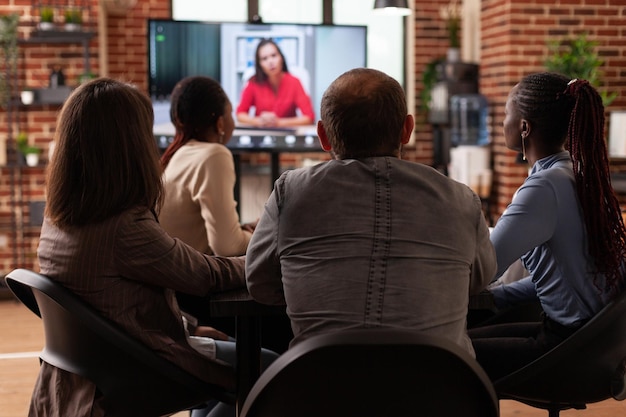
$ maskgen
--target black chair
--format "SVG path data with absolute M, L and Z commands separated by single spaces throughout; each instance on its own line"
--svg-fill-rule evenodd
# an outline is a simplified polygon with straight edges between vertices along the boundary
M 244 404 L 240 417 L 382 417 L 426 416 L 435 417 L 495 417 L 499 415 L 498 400 L 492 385 L 484 371 L 470 355 L 452 342 L 412 331 L 368 328 L 334 333 L 312 337 L 291 348 L 268 367 L 253 387 Z
M 626 400 L 626 291 L 581 328 L 559 345 L 531 363 L 494 383 L 498 396 L 502 399 L 513 399 L 531 406 L 548 410 L 550 417 L 557 417 L 562 409 L 585 409 L 587 404 L 613 398 L 617 400 Z
M 5 277 L 6 283 L 17 298 L 44 321 L 45 346 L 40 356 L 41 360 L 66 371 L 80 375 L 93 381 L 102 395 L 102 404 L 108 414 L 118 417 L 133 416 L 163 416 L 200 406 L 207 400 L 214 398 L 234 404 L 235 395 L 218 386 L 204 382 L 171 362 L 157 355 L 150 349 L 118 328 L 115 324 L 102 317 L 92 308 L 62 286 L 46 277 L 25 269 L 16 269 Z M 235 379 L 234 370 L 224 364 L 226 376 L 230 371 L 233 387 Z

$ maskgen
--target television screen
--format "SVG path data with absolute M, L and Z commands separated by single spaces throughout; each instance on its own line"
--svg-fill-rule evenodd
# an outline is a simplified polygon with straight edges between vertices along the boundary
M 194 75 L 207 75 L 219 81 L 233 104 L 233 108 L 237 107 L 243 86 L 247 80 L 254 72 L 254 58 L 257 44 L 261 39 L 270 38 L 276 42 L 285 56 L 289 71 L 300 80 L 311 98 L 316 117 L 319 117 L 319 106 L 323 92 L 336 77 L 349 69 L 366 66 L 367 27 L 363 26 L 296 24 L 264 24 L 200 22 L 149 19 L 148 24 L 149 90 L 155 109 L 155 125 L 169 125 L 169 96 L 175 84 L 184 77 Z

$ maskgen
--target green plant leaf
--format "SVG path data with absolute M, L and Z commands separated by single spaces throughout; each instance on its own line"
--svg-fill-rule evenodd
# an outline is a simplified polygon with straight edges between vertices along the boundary
M 603 100 L 604 107 L 609 105 L 617 96 L 617 92 L 608 93 L 607 91 L 600 91 L 602 73 L 599 68 L 605 63 L 599 57 L 596 51 L 597 42 L 589 40 L 586 33 L 581 33 L 576 37 L 571 39 L 557 40 L 548 40 L 546 43 L 550 55 L 544 60 L 544 65 L 548 71 L 562 74 L 571 78 L 585 79 L 593 86 L 597 89 Z

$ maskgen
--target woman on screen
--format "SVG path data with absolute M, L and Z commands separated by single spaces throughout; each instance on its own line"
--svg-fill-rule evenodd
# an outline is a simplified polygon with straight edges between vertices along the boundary
M 283 53 L 272 39 L 263 39 L 258 44 L 255 57 L 255 75 L 249 79 L 242 93 L 241 99 L 237 109 L 237 119 L 239 123 L 260 127 L 288 127 L 314 124 L 315 117 L 310 98 L 297 78 L 288 72 L 287 65 Z M 251 106 L 255 107 L 254 115 L 249 114 Z

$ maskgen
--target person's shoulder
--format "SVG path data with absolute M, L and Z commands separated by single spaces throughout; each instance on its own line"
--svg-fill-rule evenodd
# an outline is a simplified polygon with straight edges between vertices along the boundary
M 189 160 L 205 160 L 205 159 L 215 155 L 226 155 L 231 156 L 232 154 L 230 150 L 224 145 L 218 143 L 200 142 L 202 141 L 191 140 L 177 151 L 172 158 L 173 161 L 178 153 L 180 159 Z
M 146 207 L 140 206 L 136 206 L 128 209 L 109 219 L 110 222 L 119 225 L 124 225 L 142 221 L 156 221 L 156 217 L 155 213 Z
M 419 174 L 420 176 L 424 176 L 428 178 L 436 181 L 456 183 L 457 182 L 448 177 L 444 174 L 433 167 L 427 165 L 422 163 L 416 162 L 399 159 L 392 163 L 396 165 L 397 169 L 405 170 L 413 174 Z
M 530 175 L 526 180 L 523 185 L 528 186 L 532 185 L 535 186 L 539 185 L 550 186 L 557 189 L 562 187 L 566 184 L 574 184 L 575 180 L 574 174 L 571 166 L 555 165 L 548 168 L 540 170 Z
M 283 78 L 283 80 L 285 80 L 290 83 L 295 84 L 301 84 L 301 80 L 293 74 L 290 72 L 285 72 Z
M 421 187 L 428 187 L 442 191 L 446 190 L 444 194 L 449 196 L 456 195 L 465 198 L 474 198 L 475 194 L 468 185 L 449 177 L 435 168 L 422 163 L 410 161 L 401 160 L 396 163 L 396 169 L 402 172 L 406 176 L 406 180 L 417 184 Z

